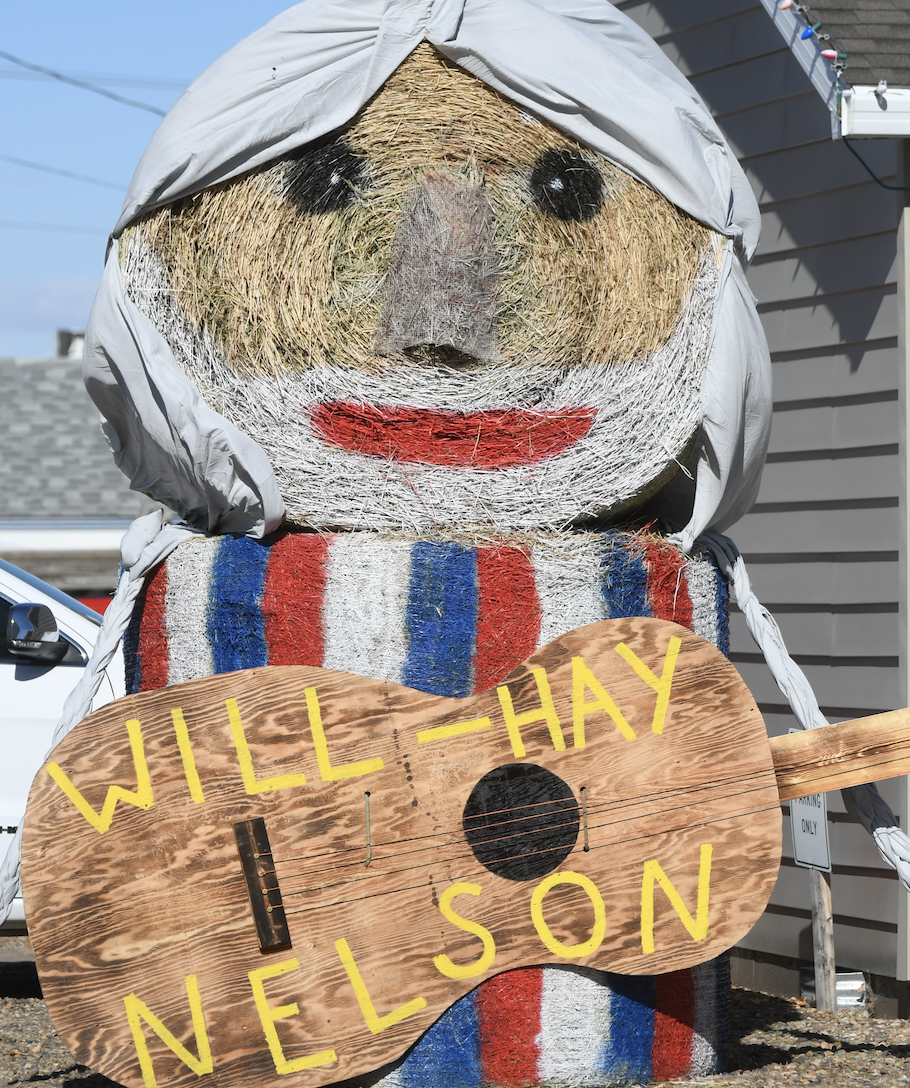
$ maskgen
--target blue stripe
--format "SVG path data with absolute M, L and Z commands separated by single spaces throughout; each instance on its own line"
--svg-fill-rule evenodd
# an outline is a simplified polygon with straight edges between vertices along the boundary
M 717 646 L 725 656 L 729 656 L 729 589 L 726 579 L 715 563 L 714 569 L 716 589 Z
M 480 1088 L 483 1082 L 478 1019 L 473 992 L 458 1001 L 441 1016 L 418 1042 L 397 1071 L 398 1077 L 405 1088 L 438 1088 L 442 1083 L 448 1088 Z
M 601 1058 L 601 1071 L 606 1074 L 616 1075 L 636 1083 L 646 1083 L 651 1077 L 655 1007 L 656 1003 L 654 979 L 649 976 L 624 976 L 610 973 L 606 978 L 612 990 L 610 1010 L 610 1040 Z
M 629 534 L 613 531 L 603 533 L 601 560 L 601 589 L 609 618 L 638 617 L 651 617 L 652 612 L 648 599 L 648 578 L 641 548 L 630 540 Z
M 145 604 L 147 588 L 153 573 L 146 575 L 145 584 L 136 600 L 126 629 L 122 637 L 125 675 L 125 688 L 126 694 L 138 693 L 141 689 L 142 670 L 139 652 L 140 630 Z
M 478 604 L 476 552 L 454 543 L 437 544 L 417 541 L 412 548 L 411 575 L 406 619 L 409 636 L 409 648 L 403 671 L 403 684 L 425 692 L 445 696 L 467 696 L 473 691 L 473 661 Z
M 207 617 L 207 635 L 212 652 L 215 674 L 268 664 L 268 656 L 261 608 L 269 550 L 267 546 L 246 536 L 222 538 L 213 563 Z

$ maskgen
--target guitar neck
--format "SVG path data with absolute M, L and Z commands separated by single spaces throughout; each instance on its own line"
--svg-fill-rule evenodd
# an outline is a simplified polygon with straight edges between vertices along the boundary
M 781 802 L 802 796 L 840 789 L 910 773 L 910 709 L 902 709 L 829 726 L 771 738 L 770 744 Z

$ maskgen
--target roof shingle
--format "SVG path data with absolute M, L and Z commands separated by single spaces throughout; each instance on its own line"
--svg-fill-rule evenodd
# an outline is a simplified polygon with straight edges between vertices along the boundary
M 874 85 L 884 79 L 893 87 L 910 87 L 910 0 L 812 0 L 811 11 L 813 19 L 822 23 L 822 32 L 829 32 L 835 40 L 835 44 L 847 54 L 847 65 L 843 78 L 852 85 Z

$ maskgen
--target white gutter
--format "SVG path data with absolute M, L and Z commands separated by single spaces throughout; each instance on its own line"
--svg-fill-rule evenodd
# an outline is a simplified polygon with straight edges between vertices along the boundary
M 821 55 L 822 46 L 815 34 L 805 39 L 800 38 L 807 27 L 805 20 L 798 14 L 795 6 L 784 10 L 779 9 L 779 0 L 761 0 L 762 4 L 798 62 L 825 103 L 831 115 L 832 138 L 840 138 L 840 120 L 838 114 L 838 95 L 836 87 L 836 72 L 833 65 Z
M 875 86 L 856 86 L 843 90 L 841 104 L 841 132 L 843 136 L 874 137 L 910 137 L 910 88 L 890 88 L 883 82 Z

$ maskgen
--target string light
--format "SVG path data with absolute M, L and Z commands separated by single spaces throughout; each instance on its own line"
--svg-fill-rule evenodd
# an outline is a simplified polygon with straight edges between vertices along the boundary
M 820 21 L 812 22 L 812 14 L 808 5 L 801 3 L 797 0 L 780 0 L 778 7 L 781 11 L 792 9 L 797 13 L 803 16 L 809 24 L 800 32 L 800 40 L 804 41 L 815 37 L 821 43 L 831 41 L 831 35 L 822 30 L 823 25 Z M 829 46 L 820 50 L 820 55 L 834 65 L 838 81 L 846 65 L 847 53 Z

